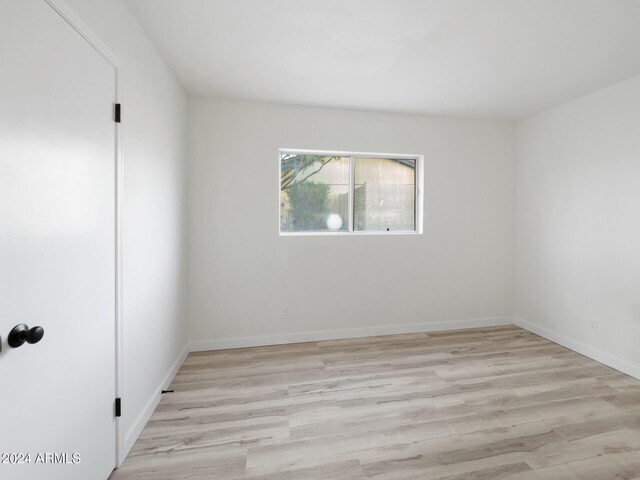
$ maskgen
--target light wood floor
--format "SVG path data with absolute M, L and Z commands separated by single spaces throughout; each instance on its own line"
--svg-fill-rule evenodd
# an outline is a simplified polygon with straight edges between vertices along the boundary
M 111 479 L 320 480 L 372 479 L 379 480 L 423 480 L 588 479 L 601 480 L 640 479 L 640 382 L 517 327 L 503 327 L 422 334 L 414 334 L 197 353 L 190 354 L 172 385 L 176 393 L 166 394 L 123 466 L 112 475 Z

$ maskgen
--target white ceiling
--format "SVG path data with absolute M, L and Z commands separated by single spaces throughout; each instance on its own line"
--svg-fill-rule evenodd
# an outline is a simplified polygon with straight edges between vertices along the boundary
M 517 120 L 640 73 L 640 0 L 125 0 L 190 95 L 312 105 Z

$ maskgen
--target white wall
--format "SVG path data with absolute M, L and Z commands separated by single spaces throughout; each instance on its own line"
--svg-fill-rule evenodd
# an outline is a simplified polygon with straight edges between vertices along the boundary
M 636 77 L 520 122 L 517 128 L 517 221 L 515 311 L 522 324 L 550 338 L 640 378 L 640 350 L 637 345 L 640 334 L 640 77 Z M 600 324 L 597 332 L 588 329 L 591 318 Z
M 512 311 L 514 208 L 514 125 L 506 123 L 226 101 L 191 98 L 189 112 L 189 298 L 190 335 L 193 348 L 202 349 L 314 339 L 510 322 Z M 278 151 L 279 147 L 425 154 L 425 199 L 424 236 L 312 237 L 278 237 L 279 168 Z M 289 308 L 289 319 L 279 318 L 282 306 Z
M 121 0 L 67 0 L 68 4 L 122 62 L 121 76 L 124 143 L 124 209 L 123 222 L 124 244 L 124 313 L 124 368 L 123 415 L 121 420 L 127 449 L 132 445 L 160 397 L 160 388 L 184 354 L 187 344 L 186 321 L 186 219 L 185 205 L 187 100 L 186 95 L 135 19 Z

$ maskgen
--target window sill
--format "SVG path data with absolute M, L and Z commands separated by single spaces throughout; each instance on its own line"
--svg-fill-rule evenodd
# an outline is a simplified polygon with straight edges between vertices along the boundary
M 330 231 L 324 232 L 283 232 L 279 232 L 279 236 L 283 237 L 306 236 L 387 236 L 410 235 L 422 235 L 422 232 L 414 231 L 355 231 L 351 232 L 345 231 L 338 231 L 334 232 Z

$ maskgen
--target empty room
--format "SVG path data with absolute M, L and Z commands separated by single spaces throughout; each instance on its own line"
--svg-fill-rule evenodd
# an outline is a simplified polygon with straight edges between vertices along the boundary
M 0 480 L 640 480 L 640 0 L 0 0 Z

